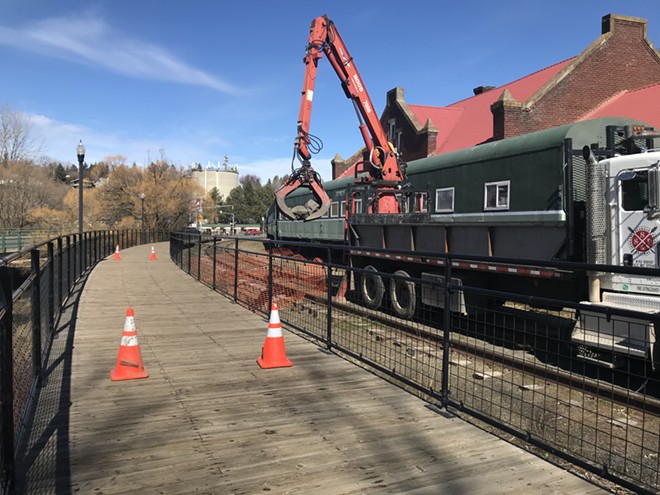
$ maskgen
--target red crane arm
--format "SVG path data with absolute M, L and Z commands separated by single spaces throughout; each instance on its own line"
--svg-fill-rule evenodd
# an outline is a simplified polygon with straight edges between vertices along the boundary
M 318 61 L 325 54 L 340 79 L 342 87 L 347 97 L 351 99 L 360 122 L 359 127 L 367 151 L 360 172 L 367 172 L 367 178 L 361 180 L 372 183 L 381 192 L 376 210 L 381 213 L 399 213 L 399 208 L 393 192 L 405 180 L 405 174 L 393 146 L 389 143 L 362 79 L 348 50 L 334 24 L 327 16 L 323 15 L 312 21 L 306 52 L 303 60 L 306 66 L 297 129 L 297 136 L 294 143 L 295 152 L 302 165 L 275 193 L 277 204 L 283 214 L 292 219 L 303 219 L 307 221 L 323 216 L 330 208 L 330 200 L 322 185 L 319 175 L 313 169 L 310 164 L 312 139 L 310 132 L 310 125 Z M 305 187 L 311 190 L 317 200 L 318 208 L 289 207 L 284 199 L 298 187 Z
M 405 179 L 395 152 L 388 141 L 387 136 L 376 113 L 370 97 L 350 53 L 333 22 L 325 15 L 313 20 L 310 29 L 309 41 L 304 60 L 306 68 L 298 122 L 298 135 L 296 141 L 296 147 L 299 157 L 303 160 L 309 160 L 311 156 L 308 148 L 309 142 L 309 130 L 318 60 L 325 54 L 340 80 L 343 89 L 347 97 L 352 100 L 360 121 L 359 128 L 368 153 L 369 164 L 377 170 L 370 170 L 373 179 L 380 179 L 399 182 Z

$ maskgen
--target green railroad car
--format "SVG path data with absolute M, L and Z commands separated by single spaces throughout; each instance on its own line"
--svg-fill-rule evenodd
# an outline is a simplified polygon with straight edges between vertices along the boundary
M 543 277 L 540 271 L 518 269 L 524 260 L 573 262 L 658 269 L 660 262 L 660 231 L 660 157 L 658 133 L 645 123 L 625 118 L 602 118 L 587 120 L 407 163 L 406 182 L 399 188 L 385 192 L 396 196 L 399 213 L 378 213 L 378 195 L 384 193 L 359 176 L 325 182 L 324 187 L 332 203 L 326 216 L 309 222 L 285 219 L 273 204 L 268 213 L 268 236 L 279 240 L 306 241 L 372 249 L 370 253 L 355 250 L 349 262 L 355 267 L 385 274 L 398 274 L 390 283 L 389 304 L 398 316 L 411 318 L 420 304 L 443 306 L 439 298 L 425 297 L 425 286 L 405 297 L 406 305 L 397 304 L 397 291 L 414 289 L 414 284 L 397 280 L 404 276 L 416 280 L 442 280 L 442 270 L 434 269 L 423 257 L 409 261 L 382 254 L 382 250 L 483 257 L 487 262 L 463 264 L 452 271 L 452 279 L 461 284 L 551 298 L 561 294 L 563 298 L 588 304 L 633 309 L 649 313 L 640 322 L 626 322 L 626 335 L 616 336 L 617 329 L 589 319 L 589 312 L 584 310 L 572 338 L 576 344 L 642 358 L 652 352 L 655 332 L 651 322 L 660 311 L 660 281 L 659 277 L 587 272 L 575 277 Z M 384 284 L 377 274 L 359 277 L 354 283 L 365 305 L 378 309 L 383 303 Z M 288 204 L 303 211 L 317 207 L 309 190 L 300 189 L 287 196 Z M 470 305 L 460 300 L 453 309 L 458 310 Z M 593 333 L 589 328 L 592 323 L 599 327 Z

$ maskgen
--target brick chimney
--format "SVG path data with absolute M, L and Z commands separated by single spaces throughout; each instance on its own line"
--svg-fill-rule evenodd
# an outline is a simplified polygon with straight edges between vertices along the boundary
M 348 169 L 348 165 L 346 161 L 342 158 L 340 154 L 336 154 L 334 158 L 331 160 L 332 172 L 332 178 L 333 180 L 341 176 Z
M 515 136 L 520 134 L 523 126 L 522 118 L 523 114 L 523 107 L 522 103 L 515 99 L 511 94 L 507 88 L 502 93 L 498 100 L 491 105 L 491 111 L 493 115 L 493 138 L 496 140 L 504 139 L 510 137 Z
M 474 96 L 475 95 L 476 96 L 496 88 L 495 86 L 479 86 L 473 89 Z

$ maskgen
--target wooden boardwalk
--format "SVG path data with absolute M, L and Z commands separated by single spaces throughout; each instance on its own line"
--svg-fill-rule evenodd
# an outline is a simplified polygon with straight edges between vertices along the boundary
M 38 406 L 19 450 L 18 480 L 20 493 L 141 494 L 453 494 L 554 493 L 568 494 L 607 493 L 593 485 L 456 418 L 446 418 L 415 397 L 295 335 L 285 331 L 286 352 L 294 367 L 262 371 L 255 362 L 265 338 L 268 322 L 201 285 L 178 269 L 168 258 L 166 244 L 156 244 L 159 261 L 149 261 L 149 245 L 121 251 L 122 261 L 107 259 L 94 268 L 58 327 L 43 387 L 39 391 Z M 109 373 L 116 362 L 126 311 L 133 307 L 142 356 L 149 379 L 111 383 Z

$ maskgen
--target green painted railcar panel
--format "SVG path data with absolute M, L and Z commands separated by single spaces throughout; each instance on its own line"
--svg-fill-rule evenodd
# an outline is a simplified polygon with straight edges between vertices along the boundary
M 344 242 L 344 218 L 338 218 L 330 219 L 326 218 L 322 218 L 309 222 L 282 220 L 278 222 L 279 237 L 293 239 L 305 240 L 306 239 L 327 242 Z
M 484 184 L 509 180 L 509 212 L 549 212 L 561 210 L 563 205 L 565 153 L 564 144 L 566 139 L 571 139 L 573 149 L 580 149 L 586 145 L 606 146 L 606 126 L 612 125 L 642 124 L 636 120 L 621 118 L 602 118 L 570 124 L 496 142 L 488 143 L 457 151 L 413 161 L 408 164 L 408 177 L 415 188 L 429 188 L 433 201 L 435 189 L 454 187 L 454 213 L 473 213 L 484 212 Z

